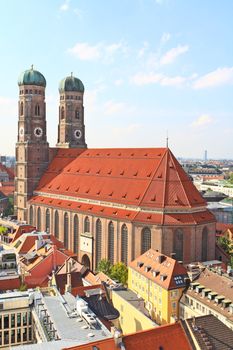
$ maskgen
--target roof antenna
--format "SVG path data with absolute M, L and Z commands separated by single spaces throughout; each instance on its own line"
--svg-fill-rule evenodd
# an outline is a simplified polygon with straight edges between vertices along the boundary
M 166 132 L 166 148 L 168 148 L 169 140 L 168 133 L 168 129 Z

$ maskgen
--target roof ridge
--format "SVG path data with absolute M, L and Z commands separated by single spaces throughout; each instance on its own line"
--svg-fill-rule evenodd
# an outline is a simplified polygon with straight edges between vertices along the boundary
M 155 175 L 167 152 L 166 150 L 160 160 L 158 165 L 154 171 L 152 176 L 151 177 L 150 181 L 148 183 L 148 185 L 147 185 L 142 197 L 138 205 L 139 207 L 143 201 L 144 198 L 148 190 L 154 179 Z
M 181 179 L 179 172 L 177 168 L 177 166 L 175 162 L 174 161 L 174 157 L 171 151 L 169 149 L 169 154 L 171 158 L 171 160 L 176 170 L 178 178 L 185 196 L 188 204 L 191 209 L 192 206 L 188 197 L 185 188 L 184 190 L 183 181 Z M 181 165 L 180 168 L 181 170 Z

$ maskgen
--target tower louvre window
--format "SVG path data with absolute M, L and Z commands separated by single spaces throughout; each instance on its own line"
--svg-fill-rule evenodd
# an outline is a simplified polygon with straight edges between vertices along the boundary
M 24 112 L 24 107 L 23 102 L 21 102 L 20 107 L 20 115 L 22 116 Z
M 35 107 L 35 115 L 38 116 L 40 115 L 40 106 L 37 104 Z
M 65 111 L 63 105 L 61 108 L 61 119 L 64 119 L 65 115 Z

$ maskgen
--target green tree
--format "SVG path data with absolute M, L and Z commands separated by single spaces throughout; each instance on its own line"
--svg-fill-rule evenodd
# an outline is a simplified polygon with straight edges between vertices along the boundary
M 11 197 L 8 198 L 8 203 L 6 208 L 3 213 L 4 217 L 5 216 L 13 215 L 14 211 L 14 209 L 13 198 Z
M 109 276 L 110 276 L 112 267 L 112 265 L 110 261 L 106 259 L 102 259 L 98 264 L 97 269 L 98 272 L 102 272 Z
M 7 232 L 7 228 L 3 226 L 0 226 L 0 235 L 6 233 Z
M 119 262 L 112 266 L 110 276 L 113 279 L 117 280 L 124 285 L 128 284 L 127 283 L 128 277 L 128 269 L 126 265 L 122 262 Z
M 232 184 L 233 184 L 233 173 L 231 173 L 228 181 Z
M 226 253 L 230 254 L 232 251 L 232 244 L 230 240 L 228 238 L 224 237 L 219 237 L 218 240 L 219 245 L 221 246 Z

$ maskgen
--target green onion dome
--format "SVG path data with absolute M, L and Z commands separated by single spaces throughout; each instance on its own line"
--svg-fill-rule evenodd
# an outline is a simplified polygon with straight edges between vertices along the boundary
M 32 85 L 46 87 L 46 80 L 44 76 L 38 71 L 33 69 L 33 66 L 31 67 L 32 68 L 21 73 L 18 80 L 18 84 L 19 86 L 24 85 Z
M 60 93 L 69 92 L 84 92 L 84 86 L 81 80 L 73 76 L 72 72 L 71 75 L 67 77 L 62 80 L 61 81 L 59 85 L 59 91 Z

